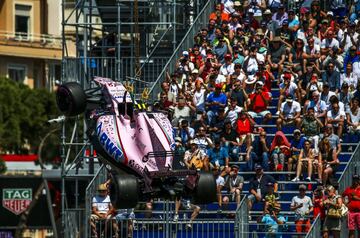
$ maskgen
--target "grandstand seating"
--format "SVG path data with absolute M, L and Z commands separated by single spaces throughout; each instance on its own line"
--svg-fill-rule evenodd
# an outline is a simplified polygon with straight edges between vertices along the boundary
M 208 223 L 214 224 L 211 231 L 206 229 L 200 224 L 193 226 L 192 233 L 194 234 L 189 235 L 187 230 L 177 228 L 176 237 L 207 237 L 210 232 L 214 232 L 214 237 L 234 237 L 228 234 L 234 234 L 234 217 L 229 218 L 229 214 L 234 213 L 236 209 L 236 203 L 231 201 L 227 208 L 219 213 L 219 208 L 217 203 L 210 204 L 201 207 L 201 212 L 197 219 L 198 220 L 206 219 Z M 286 171 L 278 172 L 271 172 L 264 172 L 272 175 L 279 182 L 279 190 L 281 209 L 280 214 L 287 218 L 287 228 L 283 235 L 284 238 L 291 237 L 295 234 L 294 213 L 290 209 L 291 199 L 298 194 L 298 188 L 300 184 L 306 184 L 308 187 L 307 195 L 312 197 L 312 191 L 317 187 L 317 182 L 292 182 L 285 179 L 285 175 L 290 174 Z M 336 181 L 342 173 L 351 157 L 352 153 L 359 141 L 358 137 L 345 134 L 343 136 L 342 151 L 339 156 L 340 164 L 334 177 Z M 276 119 L 276 106 L 278 98 L 278 89 L 274 85 L 272 89 L 273 96 L 270 111 L 272 112 L 273 118 L 271 122 L 265 125 L 261 124 L 261 120 L 255 119 L 259 127 L 264 128 L 267 133 L 268 140 L 272 142 L 275 132 L 277 131 L 275 123 Z M 266 232 L 261 232 L 262 226 L 258 224 L 257 220 L 263 213 L 263 204 L 256 203 L 250 213 L 251 219 L 249 222 L 249 231 L 257 231 L 257 237 L 264 237 Z M 242 161 L 230 162 L 239 165 L 240 169 L 239 174 L 243 176 L 245 180 L 242 196 L 246 196 L 249 192 L 249 179 L 256 173 L 252 171 L 246 171 L 246 162 Z M 154 217 L 160 219 L 165 217 L 165 209 L 164 202 L 154 202 Z M 283 131 L 291 142 L 293 134 L 294 126 L 284 126 Z M 216 222 L 219 218 L 232 224 L 228 226 L 216 226 Z M 162 237 L 158 232 L 150 233 L 145 237 Z M 138 211 L 136 215 L 138 219 L 143 219 L 143 211 Z M 186 220 L 180 220 L 180 227 L 182 224 L 185 228 Z M 187 217 L 190 217 L 191 211 L 180 211 L 187 214 Z M 245 156 L 245 147 L 243 147 L 241 153 Z M 174 211 L 174 204 L 172 203 L 171 211 Z M 226 227 L 226 231 L 220 229 Z M 294 175 L 296 172 L 289 172 Z M 173 214 L 171 212 L 171 222 Z M 305 238 L 305 233 L 302 234 Z

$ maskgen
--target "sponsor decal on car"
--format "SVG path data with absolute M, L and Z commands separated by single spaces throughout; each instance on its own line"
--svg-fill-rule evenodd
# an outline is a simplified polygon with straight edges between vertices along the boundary
M 99 139 L 99 141 L 102 146 L 107 152 L 109 155 L 113 157 L 116 161 L 120 162 L 120 160 L 123 156 L 123 153 L 121 149 L 117 147 L 115 143 L 111 141 L 111 140 L 107 134 L 105 132 L 101 131 L 102 125 L 100 122 L 96 129 L 97 134 Z
M 30 206 L 32 199 L 32 189 L 30 188 L 5 188 L 7 189 L 3 189 L 2 194 L 2 204 L 4 208 L 5 208 L 16 215 L 18 215 L 24 212 Z

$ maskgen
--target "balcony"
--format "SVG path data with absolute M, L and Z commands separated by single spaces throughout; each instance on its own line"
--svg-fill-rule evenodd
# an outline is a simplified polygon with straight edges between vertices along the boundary
M 43 34 L 30 34 L 26 33 L 12 32 L 0 31 L 0 55 L 16 56 L 23 57 L 37 58 L 50 59 L 61 59 L 62 53 L 62 40 L 61 36 L 55 36 Z

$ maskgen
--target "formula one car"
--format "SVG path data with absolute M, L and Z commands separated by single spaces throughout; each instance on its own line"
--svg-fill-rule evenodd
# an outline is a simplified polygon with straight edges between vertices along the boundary
M 96 77 L 94 80 L 98 87 L 85 90 L 76 82 L 69 82 L 59 86 L 56 97 L 58 107 L 65 116 L 70 117 L 84 113 L 88 129 L 87 134 L 102 162 L 111 166 L 112 182 L 110 188 L 110 197 L 113 204 L 116 208 L 134 208 L 139 201 L 148 201 L 152 198 L 159 198 L 170 199 L 183 196 L 191 197 L 196 204 L 204 204 L 216 201 L 216 184 L 214 176 L 210 173 L 200 172 L 195 169 L 175 169 L 174 163 L 178 158 L 175 152 L 175 144 L 173 136 L 173 129 L 167 115 L 138 109 L 136 102 L 121 83 L 105 78 Z

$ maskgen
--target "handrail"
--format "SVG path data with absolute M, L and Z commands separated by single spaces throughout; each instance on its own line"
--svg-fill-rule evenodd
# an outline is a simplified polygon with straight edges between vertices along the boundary
M 27 38 L 24 38 L 25 43 L 27 41 L 33 42 L 34 41 L 48 40 L 55 41 L 59 41 L 60 44 L 61 42 L 61 36 L 58 36 L 46 34 L 28 33 L 19 32 L 11 31 L 0 31 L 0 36 L 2 36 L 9 39 L 11 38 L 11 40 L 17 40 L 16 36 L 17 37 L 21 37 L 26 34 Z
M 173 53 L 161 72 L 156 80 L 151 87 L 149 91 L 149 95 L 150 94 L 153 101 L 155 101 L 156 96 L 156 92 L 154 92 L 155 87 L 158 86 L 158 85 L 160 81 L 164 76 L 169 66 L 173 68 L 176 61 L 176 55 L 182 50 L 189 47 L 190 43 L 190 39 L 191 41 L 193 39 L 193 35 L 191 35 L 195 28 L 197 28 L 200 21 L 204 16 L 205 14 L 207 18 L 213 8 L 214 1 L 212 0 L 208 0 L 206 4 L 205 4 L 203 8 L 197 16 L 194 22 L 186 33 L 184 37 L 179 44 Z M 207 20 L 206 23 L 207 25 Z
M 349 171 L 354 167 L 354 163 L 355 164 L 355 168 L 354 169 L 356 168 L 356 164 L 355 163 L 360 162 L 360 144 L 358 144 L 353 154 L 347 164 L 343 172 L 338 180 L 339 188 L 337 189 L 341 192 L 343 192 L 344 191 L 346 187 L 350 186 L 351 182 L 352 181 L 350 181 L 353 174 L 351 173 L 354 171 Z
M 311 227 L 305 238 L 313 238 L 320 237 L 321 233 L 320 235 L 320 226 L 321 228 L 320 219 L 320 214 L 318 214 L 318 215 L 315 219 L 312 225 L 311 226 Z

